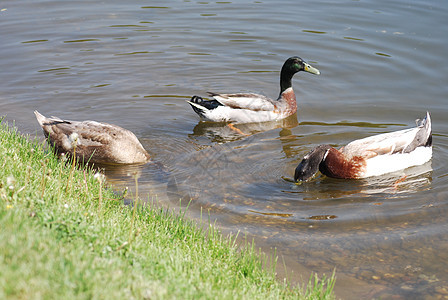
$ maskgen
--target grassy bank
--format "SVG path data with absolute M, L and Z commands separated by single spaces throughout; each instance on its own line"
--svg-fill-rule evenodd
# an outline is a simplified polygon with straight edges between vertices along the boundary
M 206 231 L 181 216 L 160 208 L 135 206 L 126 206 L 109 190 L 103 188 L 99 178 L 91 171 L 74 169 L 71 165 L 62 163 L 39 145 L 22 136 L 2 122 L 0 129 L 0 299 L 7 299 L 222 299 L 273 299 L 290 298 L 331 299 L 333 280 L 313 281 L 305 291 L 297 287 L 290 288 L 283 282 L 277 280 L 273 271 L 263 269 L 263 256 L 258 254 L 252 247 L 239 248 L 231 237 L 224 237 L 211 225 Z

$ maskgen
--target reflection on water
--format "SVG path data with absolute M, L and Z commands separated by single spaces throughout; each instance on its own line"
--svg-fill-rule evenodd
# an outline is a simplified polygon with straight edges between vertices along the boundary
M 299 124 L 303 126 L 308 125 L 333 126 L 352 126 L 356 127 L 377 128 L 387 128 L 390 126 L 406 126 L 406 124 L 383 123 L 360 122 L 356 122 L 342 121 L 336 123 L 316 122 L 304 121 Z
M 2 71 L 0 75 L 0 111 L 23 132 L 43 137 L 32 112 L 36 109 L 46 114 L 72 119 L 89 119 L 117 124 L 134 132 L 154 159 L 151 163 L 138 166 L 108 166 L 104 168 L 109 183 L 119 191 L 128 185 L 132 196 L 136 175 L 141 197 L 171 207 L 188 206 L 191 218 L 199 218 L 203 211 L 226 232 L 244 232 L 266 251 L 276 248 L 287 273 L 294 271 L 293 280 L 307 280 L 309 272 L 328 273 L 337 272 L 336 295 L 344 299 L 436 299 L 448 296 L 448 274 L 445 269 L 448 253 L 446 216 L 448 212 L 448 107 L 445 102 L 448 89 L 447 41 L 443 25 L 447 23 L 448 7 L 447 2 L 414 0 L 325 2 L 319 1 L 279 1 L 219 2 L 178 1 L 175 6 L 159 0 L 146 6 L 136 1 L 82 3 L 78 1 L 38 1 L 3 1 L 0 13 L 2 20 Z M 298 185 L 291 182 L 295 168 L 305 154 L 316 145 L 325 143 L 340 147 L 355 139 L 414 126 L 413 119 L 420 117 L 428 110 L 432 113 L 434 136 L 433 162 L 393 174 L 362 180 L 339 180 L 318 176 L 309 183 Z M 298 114 L 281 122 L 234 125 L 200 122 L 185 100 L 207 91 L 257 92 L 272 97 L 277 97 L 279 70 L 285 59 L 297 54 L 321 70 L 318 80 L 304 76 L 292 79 L 298 105 Z
M 302 194 L 299 196 L 304 200 L 330 199 L 341 198 L 346 196 L 355 195 L 361 196 L 362 195 L 378 197 L 397 197 L 401 194 L 406 194 L 425 190 L 431 188 L 432 174 L 431 160 L 423 165 L 413 167 L 393 173 L 391 173 L 380 176 L 357 180 L 340 180 L 326 177 L 321 175 L 313 180 L 303 183 L 298 183 L 293 189 L 292 193 Z
M 192 134 L 189 134 L 189 137 L 195 140 L 199 140 L 203 137 L 207 137 L 206 142 L 208 145 L 210 142 L 217 143 L 225 143 L 239 140 L 258 133 L 280 128 L 283 128 L 283 132 L 295 127 L 298 125 L 297 114 L 295 114 L 285 119 L 277 121 L 258 123 L 232 124 L 200 121 L 194 128 Z

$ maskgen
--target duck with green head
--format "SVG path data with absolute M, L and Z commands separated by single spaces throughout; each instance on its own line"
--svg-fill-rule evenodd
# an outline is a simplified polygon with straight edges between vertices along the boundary
M 262 95 L 251 93 L 221 94 L 209 93 L 213 100 L 206 100 L 198 96 L 193 96 L 189 102 L 195 112 L 202 118 L 208 121 L 221 122 L 244 123 L 273 121 L 280 120 L 292 115 L 297 112 L 297 107 L 296 98 L 292 86 L 292 77 L 298 72 L 303 71 L 318 75 L 321 74 L 319 70 L 313 67 L 299 57 L 295 56 L 287 59 L 281 70 L 280 77 L 280 93 L 277 99 L 275 100 Z

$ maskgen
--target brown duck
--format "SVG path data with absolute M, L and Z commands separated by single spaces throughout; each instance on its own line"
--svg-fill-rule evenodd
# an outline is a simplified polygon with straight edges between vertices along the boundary
M 113 124 L 103 123 L 92 121 L 69 121 L 54 117 L 48 118 L 44 116 L 37 111 L 34 111 L 36 118 L 43 130 L 44 134 L 48 141 L 54 148 L 55 152 L 60 155 L 64 154 L 72 156 L 75 152 L 76 157 L 82 161 L 86 162 L 108 164 L 130 164 L 145 163 L 150 160 L 150 156 L 141 144 L 135 135 L 130 131 Z

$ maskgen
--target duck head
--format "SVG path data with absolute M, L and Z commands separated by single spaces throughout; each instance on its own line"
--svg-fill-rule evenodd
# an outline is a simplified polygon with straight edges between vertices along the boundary
M 300 180 L 301 181 L 305 181 L 309 179 L 315 175 L 319 169 L 320 164 L 325 158 L 326 154 L 331 147 L 330 145 L 319 145 L 304 156 L 303 160 L 300 163 L 295 170 L 294 180 L 296 181 Z
M 309 64 L 297 56 L 293 56 L 293 57 L 288 58 L 285 62 L 282 68 L 282 72 L 287 73 L 294 74 L 300 71 L 305 71 L 314 74 L 319 75 L 320 71 L 316 68 L 313 67 Z
M 291 80 L 295 73 L 302 71 L 318 75 L 320 74 L 320 71 L 316 68 L 313 67 L 298 56 L 294 56 L 287 59 L 283 65 L 281 71 L 280 80 L 281 88 L 281 92 L 292 86 Z

